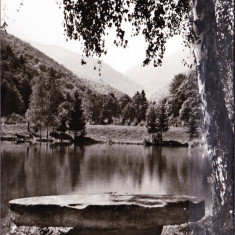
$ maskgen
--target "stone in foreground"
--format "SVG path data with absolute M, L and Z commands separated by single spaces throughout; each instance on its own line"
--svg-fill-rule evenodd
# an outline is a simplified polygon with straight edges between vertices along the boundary
M 17 199 L 9 202 L 9 206 L 11 213 L 11 221 L 17 225 L 47 227 L 51 226 L 58 227 L 72 227 L 80 229 L 94 229 L 113 230 L 117 229 L 122 230 L 139 230 L 153 228 L 161 228 L 165 225 L 172 225 L 197 221 L 203 217 L 205 212 L 205 202 L 192 197 L 172 196 L 146 195 L 131 195 L 127 194 L 122 195 L 110 193 L 112 194 L 80 195 L 46 196 L 42 197 L 36 197 Z

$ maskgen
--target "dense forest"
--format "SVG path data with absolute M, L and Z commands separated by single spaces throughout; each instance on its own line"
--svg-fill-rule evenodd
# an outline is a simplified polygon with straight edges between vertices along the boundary
M 167 131 L 170 125 L 175 126 L 186 126 L 190 135 L 190 139 L 196 138 L 200 135 L 202 128 L 203 113 L 202 104 L 201 98 L 198 92 L 198 86 L 196 73 L 193 70 L 188 76 L 184 74 L 179 74 L 175 76 L 170 85 L 169 92 L 171 93 L 165 98 L 164 98 L 158 102 L 152 102 L 147 112 L 147 128 L 150 134 L 159 133 L 161 134 L 158 138 L 162 139 L 162 132 Z M 153 140 L 157 136 L 152 136 Z
M 105 125 L 109 124 L 122 125 L 137 125 L 146 126 L 150 133 L 156 133 L 168 130 L 169 126 L 186 126 L 191 134 L 191 138 L 197 137 L 200 131 L 202 114 L 200 97 L 198 93 L 198 86 L 196 73 L 192 71 L 190 75 L 179 74 L 174 77 L 169 89 L 170 91 L 168 96 L 159 102 L 149 102 L 146 98 L 144 90 L 136 92 L 134 96 L 130 97 L 108 86 L 81 79 L 45 55 L 19 39 L 3 32 L 1 45 L 2 61 L 2 98 L 1 102 L 2 110 L 2 116 L 13 122 L 16 115 L 20 115 L 22 120 L 29 122 L 32 127 L 37 131 L 44 129 L 48 131 L 73 129 L 70 124 L 72 112 L 74 108 L 76 97 L 78 97 L 80 103 L 76 112 L 81 112 L 84 117 L 84 122 L 93 125 Z M 160 120 L 162 120 L 162 124 L 159 124 Z
M 80 106 L 76 109 L 81 111 L 84 118 L 84 122 L 96 125 L 98 124 L 103 125 L 111 124 L 122 125 L 134 125 L 149 126 L 149 119 L 155 127 L 151 130 L 157 132 L 156 125 L 161 118 L 163 108 L 167 126 L 187 126 L 192 133 L 197 133 L 202 115 L 200 107 L 200 98 L 198 94 L 198 86 L 195 71 L 188 76 L 179 73 L 172 81 L 170 88 L 170 95 L 166 98 L 156 104 L 147 100 L 144 90 L 137 91 L 135 95 L 131 97 L 118 91 L 111 87 L 81 79 L 77 77 L 69 71 L 45 55 L 24 42 L 11 35 L 7 34 L 3 32 L 1 45 L 2 61 L 2 98 L 1 102 L 2 110 L 2 116 L 11 119 L 17 114 L 34 126 L 36 131 L 42 128 L 49 130 L 66 130 L 69 126 L 71 119 L 71 113 L 74 109 L 75 97 L 79 97 Z M 162 128 L 166 131 L 168 128 Z
M 84 111 L 87 122 L 91 124 L 134 124 L 136 125 L 145 120 L 145 115 L 148 105 L 144 91 L 136 93 L 132 98 L 108 86 L 79 78 L 53 60 L 24 42 L 11 35 L 2 32 L 1 50 L 2 56 L 2 81 L 1 85 L 2 89 L 2 98 L 1 102 L 2 110 L 2 116 L 8 118 L 13 115 L 18 114 L 26 118 L 30 122 L 36 125 L 52 128 L 58 126 L 68 113 L 75 93 L 78 94 L 82 102 L 81 107 Z

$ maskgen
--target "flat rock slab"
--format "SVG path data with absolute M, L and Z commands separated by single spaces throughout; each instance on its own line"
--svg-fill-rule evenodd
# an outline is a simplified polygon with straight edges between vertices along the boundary
M 197 221 L 203 217 L 205 213 L 205 205 L 204 201 L 192 197 L 148 195 L 134 195 L 124 194 L 122 195 L 110 193 L 111 194 L 82 195 L 71 195 L 49 196 L 25 198 L 13 200 L 9 202 L 9 206 L 11 214 L 11 221 L 17 225 L 47 227 L 51 226 L 56 227 L 71 227 L 83 229 L 85 228 L 90 229 L 144 229 L 156 227 L 161 227 L 165 225 L 171 225 Z

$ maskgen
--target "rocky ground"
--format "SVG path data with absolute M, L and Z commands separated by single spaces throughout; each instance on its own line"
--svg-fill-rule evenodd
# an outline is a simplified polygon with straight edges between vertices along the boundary
M 162 233 L 162 235 L 212 235 L 211 230 L 211 215 L 206 215 L 203 219 L 195 223 L 186 223 L 181 225 L 169 226 L 164 226 Z M 72 229 L 73 228 L 50 227 L 46 228 L 32 227 L 28 227 L 24 226 L 18 227 L 16 225 L 12 224 L 11 225 L 9 221 L 5 221 L 5 225 L 4 222 L 2 226 L 1 233 L 3 235 L 56 235 L 65 235 L 69 233 Z

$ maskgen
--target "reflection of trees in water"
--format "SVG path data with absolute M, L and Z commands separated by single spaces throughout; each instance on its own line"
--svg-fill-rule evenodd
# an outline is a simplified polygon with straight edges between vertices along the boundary
M 69 146 L 59 146 L 52 148 L 51 146 L 44 144 L 36 144 L 38 145 L 24 146 L 17 146 L 17 148 L 7 149 L 4 152 L 4 146 L 2 150 L 2 169 L 1 173 L 2 179 L 2 206 L 2 216 L 6 215 L 8 210 L 7 205 L 8 201 L 12 199 L 24 197 L 48 195 L 66 194 L 72 191 L 72 187 L 78 185 L 80 170 L 80 162 L 84 153 L 84 149 L 76 147 L 76 150 L 69 150 Z
M 21 158 L 19 158 L 14 154 L 13 156 L 11 152 L 7 151 L 1 150 L 1 218 L 5 218 L 8 212 L 8 201 L 12 199 L 23 197 L 24 197 L 25 194 L 28 194 L 28 188 L 24 187 L 27 177 L 27 172 L 25 171 L 24 162 Z M 19 148 L 18 150 L 22 156 L 27 156 L 27 150 L 25 153 L 25 149 L 21 149 Z
M 189 173 L 188 158 L 188 152 L 187 148 L 176 148 L 172 147 L 172 148 L 165 149 L 164 153 L 165 152 L 168 164 L 167 163 L 166 174 L 166 178 L 171 184 L 166 183 L 167 187 L 167 191 L 171 194 L 189 194 L 188 185 L 189 181 L 188 177 Z
M 181 188 L 178 172 L 177 166 L 174 164 L 170 164 L 168 168 L 168 170 L 169 174 L 168 172 L 169 179 L 174 179 L 174 184 L 172 184 L 169 191 L 171 191 L 168 193 L 172 194 L 178 191 L 182 191 L 180 190 Z
M 199 153 L 192 153 L 190 157 L 190 163 L 189 165 L 188 150 L 184 148 L 167 148 L 135 146 L 109 145 L 95 145 L 83 147 L 71 145 L 53 146 L 43 144 L 39 145 L 8 147 L 2 146 L 2 203 L 6 206 L 2 206 L 2 211 L 3 215 L 7 213 L 7 204 L 8 200 L 21 197 L 47 195 L 66 194 L 79 190 L 81 192 L 96 190 L 124 190 L 127 192 L 139 193 L 138 192 L 156 193 L 161 192 L 171 194 L 185 194 L 189 193 L 199 197 L 201 192 L 208 193 L 207 182 L 207 174 L 205 169 L 209 168 L 210 163 L 206 159 L 202 159 Z
M 152 146 L 150 147 L 146 147 L 148 163 L 148 167 L 149 175 L 151 180 L 157 179 L 160 184 L 160 187 L 164 188 L 168 194 L 175 194 L 175 193 L 179 194 L 183 193 L 188 194 L 188 173 L 189 171 L 187 149 L 185 152 L 185 148 L 169 148 L 157 146 Z
M 149 147 L 146 147 L 148 151 L 147 155 L 148 159 L 148 167 L 150 175 L 150 178 L 152 178 L 156 176 L 153 174 L 157 174 L 159 178 L 160 182 L 161 181 L 164 173 L 166 169 L 167 164 L 167 160 L 165 156 L 166 155 L 162 155 L 162 147 L 158 146 L 153 146 Z
M 141 159 L 138 167 L 140 168 L 136 169 L 134 179 L 137 179 L 133 181 L 135 182 L 133 183 L 137 183 L 136 180 L 138 180 L 138 186 L 141 187 L 143 180 L 143 179 L 145 172 L 145 166 L 144 161 L 145 160 Z
M 78 146 L 74 145 L 74 147 L 73 151 L 69 151 L 68 155 L 69 167 L 69 172 L 71 181 L 71 185 L 74 192 L 75 187 L 79 185 L 80 175 L 81 174 L 80 171 L 81 161 L 83 161 L 84 155 L 84 147 L 82 146 Z
M 86 153 L 86 158 L 83 166 L 87 169 L 84 177 L 88 183 L 90 181 L 101 180 L 107 185 L 111 183 L 115 177 L 119 180 L 125 183 L 127 179 L 132 181 L 133 185 L 137 185 L 141 186 L 145 172 L 145 157 L 144 152 L 142 146 L 124 146 L 118 145 L 104 146 L 100 145 L 99 147 L 95 146 L 94 148 L 91 146 Z

